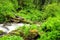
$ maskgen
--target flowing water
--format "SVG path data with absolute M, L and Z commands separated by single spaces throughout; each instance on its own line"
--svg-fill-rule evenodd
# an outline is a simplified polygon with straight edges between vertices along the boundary
M 7 28 L 2 27 L 3 25 L 4 24 L 0 24 L 0 30 L 2 30 L 4 32 L 8 33 L 12 31 L 12 30 L 16 30 L 16 29 L 25 25 L 24 23 L 12 23 L 9 27 L 7 24 L 6 27 L 10 30 L 5 29 Z M 27 24 L 28 26 L 30 25 L 28 24 Z

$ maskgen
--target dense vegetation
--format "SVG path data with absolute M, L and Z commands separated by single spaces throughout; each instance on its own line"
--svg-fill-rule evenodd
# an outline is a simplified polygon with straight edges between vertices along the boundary
M 27 21 L 31 21 L 35 23 L 36 22 L 41 26 L 37 26 L 36 24 L 31 24 L 31 26 L 26 26 L 26 25 L 17 29 L 18 30 L 15 30 L 8 34 L 2 37 L 0 37 L 0 40 L 60 40 L 60 0 L 0 0 L 0 23 L 4 23 L 5 21 L 9 22 L 10 19 L 8 18 L 15 18 L 17 16 L 22 17 Z M 40 23 L 42 24 L 39 24 Z

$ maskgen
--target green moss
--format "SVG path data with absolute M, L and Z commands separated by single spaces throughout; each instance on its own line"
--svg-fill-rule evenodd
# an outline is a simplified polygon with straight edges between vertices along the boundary
M 3 32 L 4 31 L 0 30 L 0 34 L 3 34 Z

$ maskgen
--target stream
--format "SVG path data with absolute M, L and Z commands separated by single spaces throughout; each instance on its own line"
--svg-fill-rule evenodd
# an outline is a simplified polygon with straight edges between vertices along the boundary
M 24 26 L 25 24 L 23 23 L 13 23 L 10 25 L 6 25 L 6 27 L 10 30 L 5 29 L 7 28 L 2 27 L 3 25 L 4 24 L 0 24 L 0 30 L 2 30 L 4 32 L 8 33 L 14 30 L 15 30 L 20 27 Z M 30 24 L 26 24 L 28 27 L 29 25 Z

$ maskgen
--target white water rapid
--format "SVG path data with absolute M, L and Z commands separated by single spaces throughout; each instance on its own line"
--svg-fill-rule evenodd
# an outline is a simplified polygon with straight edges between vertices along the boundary
M 6 25 L 6 27 L 10 30 L 5 29 L 7 28 L 2 27 L 3 25 L 4 24 L 0 24 L 0 30 L 2 30 L 4 32 L 8 33 L 14 30 L 16 30 L 16 29 L 25 25 L 24 23 L 12 23 L 11 26 Z M 28 24 L 27 24 L 28 26 L 30 25 Z

